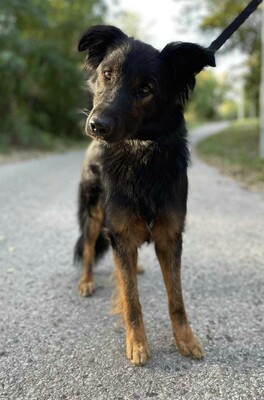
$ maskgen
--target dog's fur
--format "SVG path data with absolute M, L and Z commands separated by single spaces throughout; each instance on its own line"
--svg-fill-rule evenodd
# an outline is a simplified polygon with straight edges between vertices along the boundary
M 95 260 L 107 247 L 107 234 L 112 246 L 119 291 L 119 303 L 126 327 L 126 354 L 135 365 L 145 364 L 148 357 L 148 346 L 142 316 L 137 287 L 137 249 L 143 242 L 153 241 L 167 290 L 169 310 L 176 344 L 181 353 L 200 359 L 203 354 L 202 347 L 191 331 L 186 314 L 182 295 L 180 274 L 182 246 L 182 236 L 185 220 L 188 184 L 187 169 L 189 154 L 186 139 L 186 131 L 183 113 L 184 105 L 195 84 L 195 75 L 208 65 L 215 66 L 213 52 L 193 43 L 170 43 L 160 52 L 149 45 L 129 37 L 117 28 L 110 26 L 95 26 L 88 29 L 80 40 L 79 51 L 87 51 L 86 67 L 90 75 L 89 88 L 92 95 L 92 108 L 86 121 L 86 133 L 95 139 L 88 149 L 83 168 L 79 191 L 79 219 L 81 235 L 75 246 L 75 256 L 82 258 L 83 268 L 79 289 L 80 295 L 89 296 L 95 291 L 92 270 Z

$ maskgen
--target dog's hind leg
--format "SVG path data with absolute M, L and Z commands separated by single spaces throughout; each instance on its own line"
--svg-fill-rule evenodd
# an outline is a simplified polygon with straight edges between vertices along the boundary
M 89 221 L 86 228 L 84 243 L 83 247 L 82 262 L 82 272 L 81 279 L 79 285 L 79 293 L 84 297 L 92 295 L 95 289 L 92 270 L 95 262 L 96 254 L 96 244 L 98 240 L 103 220 L 103 213 L 102 208 L 99 203 L 90 209 Z
M 176 345 L 181 353 L 185 356 L 191 356 L 198 359 L 203 358 L 203 351 L 201 345 L 194 335 L 190 327 L 185 309 L 182 293 L 181 280 L 181 264 L 182 242 L 182 230 L 183 222 L 177 223 L 177 218 L 170 217 L 157 224 L 153 232 L 153 236 L 155 243 L 155 248 L 157 256 L 159 260 L 166 288 L 167 292 L 169 311 Z
M 99 146 L 94 142 L 88 149 L 83 166 L 81 181 L 79 187 L 79 204 L 78 215 L 80 231 L 80 236 L 75 246 L 74 255 L 75 261 L 82 260 L 82 275 L 78 289 L 81 296 L 90 296 L 94 291 L 94 282 L 92 273 L 93 265 L 105 251 L 108 248 L 109 242 L 103 234 L 104 210 L 104 196 L 101 178 L 101 172 L 99 162 Z

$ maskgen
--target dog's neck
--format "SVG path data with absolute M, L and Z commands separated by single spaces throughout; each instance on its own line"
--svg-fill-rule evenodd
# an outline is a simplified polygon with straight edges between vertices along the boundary
M 161 112 L 161 114 L 159 114 L 159 118 L 156 120 L 146 121 L 145 125 L 140 129 L 136 133 L 133 137 L 134 140 L 137 140 L 149 142 L 156 142 L 163 141 L 167 138 L 174 137 L 177 133 L 186 132 L 186 126 L 182 108 L 173 108 L 170 110 L 163 110 L 164 117 Z

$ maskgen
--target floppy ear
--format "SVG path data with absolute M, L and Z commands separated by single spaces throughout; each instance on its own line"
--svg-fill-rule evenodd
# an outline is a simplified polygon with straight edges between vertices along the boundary
M 92 70 L 97 68 L 105 56 L 109 48 L 120 43 L 128 38 L 121 30 L 113 26 L 105 25 L 97 25 L 89 28 L 84 34 L 81 38 L 78 45 L 79 52 L 87 50 L 88 52 L 86 59 L 86 64 L 87 68 Z
M 195 82 L 195 75 L 199 73 L 205 66 L 215 66 L 215 60 L 213 51 L 196 44 L 185 42 L 174 42 L 166 45 L 164 49 L 160 52 L 160 57 L 165 66 L 166 73 L 172 78 L 172 88 L 175 93 L 175 97 L 179 99 L 183 104 L 188 99 L 190 91 L 194 90 Z

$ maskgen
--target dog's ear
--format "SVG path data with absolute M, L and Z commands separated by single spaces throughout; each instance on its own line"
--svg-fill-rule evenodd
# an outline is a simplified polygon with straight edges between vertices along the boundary
M 174 93 L 176 102 L 178 98 L 183 105 L 189 97 L 189 93 L 194 89 L 195 83 L 195 75 L 199 73 L 205 66 L 215 66 L 215 60 L 213 51 L 196 44 L 184 42 L 174 42 L 167 44 L 160 54 L 160 57 L 165 67 L 166 75 L 171 76 L 171 88 Z
M 88 53 L 86 59 L 86 64 L 87 68 L 92 70 L 97 68 L 105 56 L 109 48 L 114 46 L 120 43 L 128 38 L 121 30 L 113 26 L 105 25 L 97 25 L 89 28 L 83 35 L 80 40 L 78 45 L 78 49 L 80 52 L 86 50 Z
M 191 73 L 195 75 L 199 73 L 205 66 L 210 66 L 215 67 L 216 65 L 213 51 L 207 48 L 205 48 L 197 44 L 185 42 L 173 42 L 166 45 L 164 49 L 161 51 L 160 56 L 175 72 L 186 72 Z

